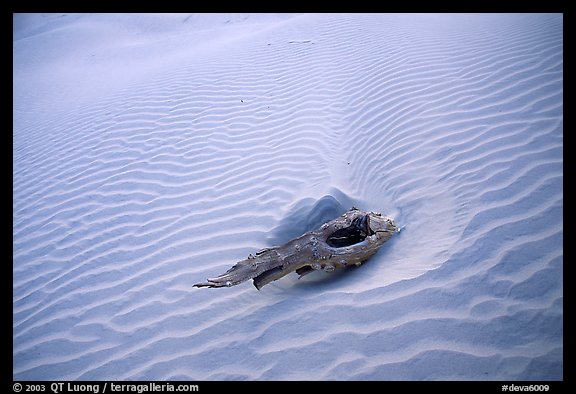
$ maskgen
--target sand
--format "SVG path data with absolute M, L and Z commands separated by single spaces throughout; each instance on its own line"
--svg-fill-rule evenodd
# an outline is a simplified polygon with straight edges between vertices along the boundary
M 457 15 L 391 14 L 160 14 L 29 14 L 14 16 L 13 43 L 13 379 L 22 380 L 563 380 L 563 17 L 559 14 Z M 392 216 L 403 229 L 363 266 L 334 274 L 289 275 L 257 291 L 250 283 L 222 289 L 195 289 L 191 285 L 220 274 L 252 252 L 283 243 L 354 206 Z

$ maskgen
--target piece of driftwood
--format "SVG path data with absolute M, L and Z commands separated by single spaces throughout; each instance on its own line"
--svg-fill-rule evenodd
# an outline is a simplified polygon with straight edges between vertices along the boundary
M 267 284 L 295 271 L 301 277 L 315 270 L 323 270 L 329 272 L 352 265 L 359 265 L 375 254 L 378 250 L 398 229 L 393 219 L 387 218 L 378 213 L 364 211 L 354 208 L 335 219 L 324 224 L 317 230 L 308 232 L 281 246 L 264 249 L 237 263 L 222 275 L 194 285 L 196 287 L 230 287 L 251 279 L 258 290 Z

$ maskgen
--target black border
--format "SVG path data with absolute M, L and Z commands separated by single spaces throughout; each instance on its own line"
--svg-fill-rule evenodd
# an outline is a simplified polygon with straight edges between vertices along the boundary
M 78 2 L 63 4 L 56 2 L 22 2 L 8 5 L 10 12 L 3 13 L 4 26 L 8 30 L 12 25 L 12 14 L 19 12 L 171 12 L 211 12 L 292 12 L 305 8 L 312 12 L 475 12 L 525 12 L 530 13 L 539 12 L 562 13 L 565 21 L 564 30 L 565 49 L 572 48 L 573 26 L 567 2 L 496 2 L 489 4 L 482 2 L 477 3 L 423 2 L 419 4 L 411 2 L 398 2 L 394 4 L 380 4 L 380 8 L 371 3 L 355 4 L 352 11 L 349 4 L 330 3 L 327 11 L 322 3 L 315 6 L 310 3 L 303 7 L 292 2 L 259 4 L 255 6 L 241 2 L 224 4 L 225 10 L 217 3 L 192 4 L 180 1 L 170 5 L 165 2 L 105 5 L 101 2 L 85 3 Z M 551 393 L 562 392 L 574 382 L 570 358 L 565 356 L 563 372 L 564 381 L 442 381 L 427 382 L 415 381 L 322 381 L 318 382 L 302 381 L 223 382 L 215 381 L 192 381 L 180 383 L 198 384 L 201 393 L 235 389 L 268 392 L 272 389 L 353 390 L 378 390 L 393 389 L 454 391 L 483 389 L 487 392 L 502 392 L 502 385 L 549 385 Z M 573 343 L 570 333 L 574 332 L 570 319 L 564 318 L 564 355 L 572 355 Z M 13 391 L 14 383 L 46 385 L 47 391 L 51 393 L 49 386 L 54 382 L 41 381 L 13 381 L 12 371 L 6 371 L 6 381 L 10 382 L 9 390 Z M 564 255 L 564 278 L 573 279 L 571 252 Z M 571 109 L 571 73 L 565 73 L 565 97 L 569 104 L 565 107 Z M 564 176 L 570 177 L 573 158 L 569 149 L 564 149 L 564 157 L 569 165 L 564 166 Z M 569 209 L 564 211 L 565 239 L 574 240 L 567 216 Z M 12 310 L 12 280 L 10 284 L 4 287 L 6 303 L 11 303 L 5 310 Z M 564 295 L 566 299 L 564 311 L 570 311 L 572 286 L 565 286 Z M 563 133 L 569 147 L 572 136 L 571 117 L 565 117 L 568 133 Z M 565 70 L 574 70 L 569 49 L 564 56 Z M 166 382 L 154 381 L 130 382 L 107 381 L 117 383 L 136 383 L 143 384 L 154 382 L 160 384 Z M 75 383 L 99 384 L 101 394 L 103 382 L 84 381 Z M 564 180 L 564 190 L 570 191 L 571 183 Z M 13 171 L 13 163 L 11 159 L 5 167 Z M 9 360 L 1 365 L 13 365 L 12 355 Z M 11 151 L 6 156 L 6 160 L 13 155 Z M 12 37 L 7 31 L 4 37 Z

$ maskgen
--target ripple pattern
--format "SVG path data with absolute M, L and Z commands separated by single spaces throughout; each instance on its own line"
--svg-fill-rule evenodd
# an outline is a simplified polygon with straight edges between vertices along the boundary
M 142 79 L 64 111 L 35 104 L 26 109 L 15 99 L 13 160 L 13 376 L 15 380 L 553 380 L 563 379 L 563 26 L 562 15 L 436 15 L 335 14 L 296 16 L 194 55 L 193 51 Z M 247 284 L 221 290 L 192 289 L 192 284 L 224 271 L 235 262 L 269 244 L 271 229 L 282 227 L 291 211 L 301 216 L 314 213 L 294 209 L 306 201 L 327 201 L 326 196 L 394 216 L 404 230 L 365 265 L 342 274 L 282 278 L 259 292 Z M 20 41 L 14 41 L 16 58 Z

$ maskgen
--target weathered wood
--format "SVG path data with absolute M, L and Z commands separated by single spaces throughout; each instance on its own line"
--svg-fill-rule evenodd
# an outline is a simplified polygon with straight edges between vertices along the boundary
M 375 254 L 378 250 L 398 229 L 393 219 L 387 218 L 378 213 L 364 211 L 354 208 L 335 219 L 324 224 L 317 230 L 308 232 L 292 240 L 281 246 L 264 249 L 237 263 L 223 274 L 214 278 L 209 278 L 206 282 L 195 284 L 194 287 L 230 287 L 251 279 L 257 289 L 290 273 L 295 271 L 302 276 L 315 270 L 323 270 L 329 272 L 351 265 L 359 265 Z

